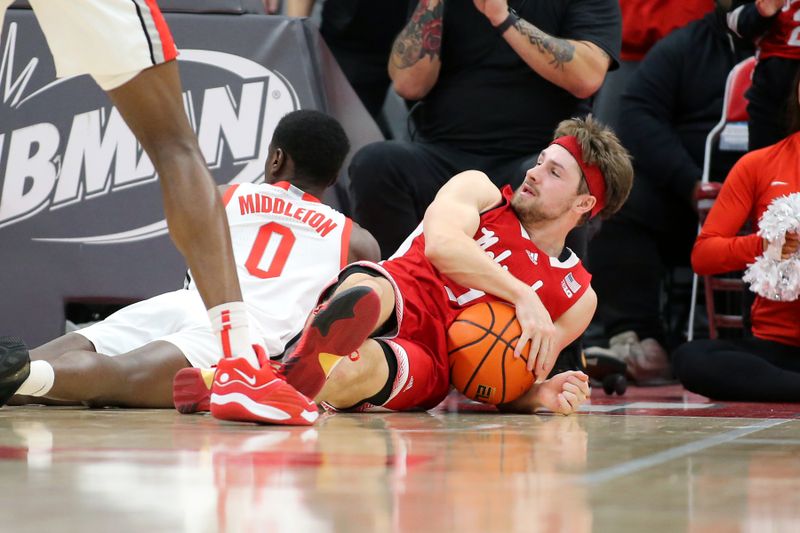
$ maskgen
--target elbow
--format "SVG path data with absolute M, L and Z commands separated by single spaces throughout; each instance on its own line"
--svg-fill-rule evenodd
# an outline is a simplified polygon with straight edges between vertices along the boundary
M 576 80 L 568 90 L 574 97 L 581 99 L 585 99 L 590 97 L 596 93 L 601 87 L 604 80 L 604 76 L 594 76 L 590 77 L 583 77 Z
M 406 77 L 393 80 L 393 87 L 396 93 L 401 97 L 407 100 L 420 100 L 426 96 L 430 90 L 432 86 L 412 77 Z
M 713 265 L 709 264 L 701 250 L 698 250 L 698 246 L 695 246 L 691 255 L 691 263 L 692 269 L 697 275 L 702 276 L 715 274 L 718 272 L 713 267 Z
M 425 256 L 435 267 L 441 271 L 446 270 L 446 259 L 449 255 L 447 248 L 447 239 L 440 236 L 430 235 L 425 235 Z

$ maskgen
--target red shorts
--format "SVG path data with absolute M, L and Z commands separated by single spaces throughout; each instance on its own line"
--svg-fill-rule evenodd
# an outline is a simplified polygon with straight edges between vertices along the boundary
M 361 261 L 348 266 L 340 274 L 340 278 L 347 273 L 348 268 L 356 266 L 372 270 L 379 276 L 385 278 L 392 284 L 395 294 L 395 316 L 397 324 L 396 330 L 374 338 L 379 342 L 384 343 L 391 348 L 397 359 L 397 374 L 388 400 L 382 405 L 362 404 L 353 410 L 360 411 L 375 411 L 386 410 L 397 411 L 426 410 L 435 407 L 447 396 L 450 387 L 449 368 L 447 361 L 445 320 L 440 318 L 435 312 L 429 312 L 431 307 L 426 305 L 417 298 L 410 300 L 405 299 L 401 285 L 383 266 L 372 262 Z

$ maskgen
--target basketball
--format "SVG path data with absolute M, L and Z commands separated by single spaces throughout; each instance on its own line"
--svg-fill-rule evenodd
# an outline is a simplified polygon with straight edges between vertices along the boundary
M 471 399 L 490 404 L 506 403 L 515 400 L 529 390 L 534 380 L 532 372 L 527 369 L 527 345 L 520 358 L 514 357 L 514 349 L 521 333 L 521 328 L 516 318 L 514 307 L 503 302 L 490 302 L 473 305 L 461 312 L 447 332 L 451 384 L 459 391 Z

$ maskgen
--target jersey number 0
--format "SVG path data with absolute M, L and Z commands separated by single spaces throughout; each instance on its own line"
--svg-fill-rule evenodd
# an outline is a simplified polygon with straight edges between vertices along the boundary
M 244 265 L 250 274 L 257 278 L 264 279 L 280 277 L 296 239 L 291 229 L 275 222 L 270 222 L 260 227 L 250 253 Z M 265 271 L 260 265 L 267 254 L 272 257 Z

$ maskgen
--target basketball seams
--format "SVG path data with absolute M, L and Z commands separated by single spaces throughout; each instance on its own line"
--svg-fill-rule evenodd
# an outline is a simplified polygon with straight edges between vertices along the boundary
M 472 375 L 464 387 L 464 394 L 467 391 L 486 360 L 492 353 L 495 347 L 499 342 L 504 340 L 502 336 L 506 331 L 516 320 L 516 317 L 513 313 L 512 315 L 507 323 L 500 332 L 493 334 L 496 335 L 495 340 L 486 352 L 476 367 Z M 503 386 L 503 397 L 505 394 L 505 368 L 502 364 Z M 492 313 L 493 320 L 492 325 L 494 325 L 494 314 L 490 305 L 489 308 Z

